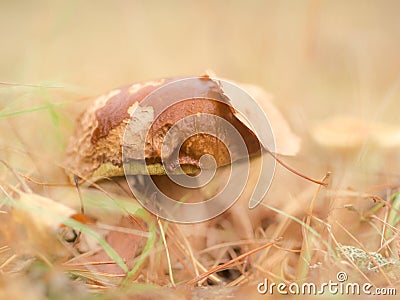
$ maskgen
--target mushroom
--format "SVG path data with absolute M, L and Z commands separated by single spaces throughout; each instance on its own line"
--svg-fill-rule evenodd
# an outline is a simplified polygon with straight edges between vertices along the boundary
M 311 132 L 311 136 L 318 146 L 325 150 L 324 152 L 329 156 L 332 166 L 329 167 L 334 171 L 337 184 L 344 182 L 348 185 L 350 179 L 353 179 L 354 172 L 348 172 L 348 167 L 355 167 L 364 164 L 368 165 L 369 170 L 376 169 L 378 174 L 384 169 L 386 174 L 397 174 L 398 150 L 400 143 L 400 128 L 388 123 L 380 122 L 372 120 L 366 120 L 355 116 L 338 114 L 331 116 L 321 121 L 312 128 Z M 363 170 L 361 174 L 368 175 Z
M 128 85 L 112 91 L 97 98 L 78 118 L 75 132 L 69 142 L 66 153 L 66 167 L 70 175 L 75 174 L 82 178 L 93 182 L 106 177 L 123 176 L 122 147 L 124 133 L 133 111 L 142 100 L 152 92 L 177 79 L 164 79 Z M 171 126 L 181 119 L 190 115 L 201 113 L 216 115 L 228 121 L 239 131 L 245 142 L 250 155 L 254 155 L 260 152 L 260 144 L 254 132 L 235 116 L 235 111 L 230 104 L 228 98 L 222 94 L 217 83 L 207 76 L 197 78 L 195 86 L 188 87 L 199 93 L 204 94 L 204 98 L 191 99 L 175 104 L 163 111 L 157 120 L 149 120 L 154 122 L 146 139 L 146 145 L 145 156 L 147 168 L 150 175 L 164 175 L 165 171 L 161 159 L 161 147 L 166 133 Z M 196 174 L 200 168 L 200 158 L 207 153 L 215 158 L 218 167 L 231 163 L 230 156 L 224 144 L 219 140 L 209 135 L 203 134 L 196 134 L 185 141 L 179 150 L 179 163 L 186 174 Z M 130 168 L 130 174 L 144 174 L 145 170 L 137 168 L 134 163 Z M 156 102 L 151 109 L 155 111 L 159 109 Z M 178 91 L 176 98 L 181 101 L 181 96 Z M 137 138 L 144 138 L 142 135 Z M 146 118 L 145 113 L 142 118 Z
M 374 147 L 387 150 L 396 149 L 400 146 L 400 128 L 394 126 L 389 124 L 369 120 L 368 121 L 349 115 L 334 115 L 315 125 L 311 135 L 318 144 L 323 147 L 334 151 L 347 152 L 358 152 L 367 143 L 371 143 Z
M 124 133 L 133 112 L 146 97 L 158 89 L 178 79 L 171 78 L 132 84 L 113 90 L 99 97 L 78 117 L 75 131 L 69 142 L 66 153 L 66 169 L 71 179 L 76 175 L 90 183 L 106 178 L 116 178 L 124 175 L 124 165 L 122 153 Z M 164 110 L 155 121 L 151 112 L 157 112 L 161 102 L 155 102 L 151 108 L 141 110 L 143 122 L 150 121 L 152 125 L 147 135 L 138 134 L 137 139 L 145 140 L 145 158 L 147 171 L 158 185 L 164 187 L 167 192 L 174 195 L 174 199 L 179 199 L 188 190 L 173 186 L 165 175 L 166 171 L 161 158 L 161 146 L 167 132 L 176 122 L 185 117 L 201 113 L 216 115 L 231 123 L 241 135 L 251 157 L 259 156 L 262 147 L 256 134 L 246 121 L 238 115 L 230 100 L 221 89 L 217 81 L 206 75 L 198 78 L 185 88 L 205 96 L 189 99 L 177 103 Z M 203 155 L 208 154 L 214 157 L 217 167 L 222 167 L 231 163 L 231 157 L 224 143 L 212 136 L 205 134 L 196 134 L 188 138 L 179 149 L 178 162 L 183 172 L 192 176 L 199 172 L 201 165 L 200 159 Z M 299 150 L 300 142 L 298 137 L 293 133 L 285 120 L 272 103 L 270 97 L 259 87 L 252 85 L 243 85 L 260 104 L 263 108 L 274 131 L 274 136 L 276 143 L 276 154 L 293 155 Z M 252 224 L 260 221 L 242 217 L 243 210 L 248 210 L 247 199 L 239 200 L 240 203 L 234 206 L 230 215 L 236 220 L 232 222 L 238 227 L 245 237 L 251 238 Z M 129 169 L 129 175 L 139 174 L 146 174 L 146 171 L 133 160 Z M 203 224 L 194 224 L 193 227 L 188 226 L 190 234 L 206 235 Z M 209 194 L 208 190 L 200 189 L 192 192 L 200 197 L 192 197 L 192 200 L 201 199 L 204 193 Z M 251 185 L 245 186 L 247 190 L 253 188 L 252 184 L 258 180 L 258 173 L 250 179 Z M 245 190 L 241 197 L 248 197 L 252 194 Z M 181 101 L 181 92 L 177 91 L 175 97 Z M 210 194 L 217 193 L 214 189 Z

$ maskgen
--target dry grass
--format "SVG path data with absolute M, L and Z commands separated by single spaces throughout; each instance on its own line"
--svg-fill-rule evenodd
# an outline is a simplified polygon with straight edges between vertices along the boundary
M 368 282 L 378 287 L 400 287 L 399 243 L 399 166 L 399 109 L 400 31 L 397 14 L 400 5 L 395 1 L 341 1 L 329 2 L 309 1 L 193 2 L 173 1 L 167 5 L 154 2 L 44 2 L 37 3 L 0 3 L 0 32 L 3 40 L 0 57 L 0 299 L 67 299 L 74 298 L 91 299 L 99 294 L 105 299 L 156 298 L 196 298 L 257 297 L 256 284 L 266 278 L 275 282 L 313 282 L 317 284 L 336 279 L 337 271 L 346 271 L 351 282 Z M 90 188 L 81 186 L 81 199 L 75 187 L 68 183 L 63 167 L 62 157 L 77 114 L 92 96 L 125 83 L 160 77 L 201 74 L 209 68 L 222 77 L 261 85 L 274 95 L 277 104 L 303 141 L 302 152 L 295 158 L 283 159 L 307 175 L 322 179 L 329 170 L 328 188 L 321 188 L 279 168 L 271 190 L 261 206 L 251 213 L 243 209 L 240 221 L 229 212 L 213 221 L 196 225 L 179 225 L 157 220 L 133 201 L 120 185 L 109 181 Z M 360 143 L 353 147 L 322 146 L 315 141 L 315 129 L 321 127 L 325 118 L 343 114 L 351 116 L 366 125 Z M 82 199 L 87 219 L 68 218 L 61 222 L 60 214 L 71 215 L 66 207 L 79 214 Z M 252 226 L 252 235 L 241 232 L 238 226 L 246 222 Z

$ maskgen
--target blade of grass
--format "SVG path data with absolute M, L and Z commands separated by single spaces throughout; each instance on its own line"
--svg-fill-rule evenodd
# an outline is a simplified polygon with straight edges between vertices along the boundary
M 303 238 L 299 261 L 297 268 L 297 274 L 296 276 L 299 283 L 303 283 L 308 273 L 311 260 L 312 256 L 312 250 L 314 242 L 314 236 L 308 234 L 308 232 L 303 226 Z M 305 224 L 311 228 L 311 219 L 313 212 L 314 206 L 321 189 L 321 185 L 318 186 L 311 200 L 308 210 Z M 320 181 L 325 183 L 331 173 L 327 173 L 324 178 Z
M 121 286 L 126 287 L 132 277 L 133 277 L 143 264 L 153 248 L 155 243 L 156 237 L 156 227 L 154 223 L 152 222 L 147 222 L 149 226 L 149 235 L 150 235 L 143 250 L 143 251 L 140 256 L 139 259 L 132 269 L 128 272 L 124 280 L 122 281 Z
M 260 204 L 270 209 L 279 214 L 280 214 L 304 227 L 306 229 L 317 238 L 319 238 L 321 242 L 325 245 L 328 251 L 332 254 L 336 253 L 335 252 L 327 241 L 325 241 L 319 233 L 313 228 L 301 220 L 283 211 L 273 207 L 263 202 Z M 326 225 L 328 225 L 317 218 L 313 218 L 326 226 Z
M 39 106 L 31 108 L 29 108 L 17 111 L 9 112 L 2 112 L 5 110 L 0 111 L 0 118 L 6 118 L 15 116 L 23 114 L 35 112 L 45 110 L 47 110 L 51 108 L 47 105 L 42 105 L 44 106 Z M 62 103 L 55 103 L 51 105 L 56 106 L 54 107 L 60 106 L 60 107 L 68 104 L 68 102 L 64 102 Z
M 124 272 L 128 272 L 128 268 L 124 261 L 112 247 L 107 243 L 105 239 L 95 232 L 83 224 L 77 221 L 70 218 L 63 221 L 63 224 L 88 235 L 92 237 L 96 240 L 106 253 L 112 260 L 116 262 L 116 263 Z
M 25 87 L 40 88 L 63 88 L 63 86 L 53 86 L 49 85 L 33 84 L 25 84 L 9 82 L 0 82 L 0 85 L 9 86 Z
M 399 221 L 400 215 L 399 217 L 400 201 L 400 192 L 397 192 L 391 196 L 390 201 L 392 204 L 392 206 L 389 212 L 387 223 L 391 226 L 386 226 L 384 236 L 386 241 L 390 239 L 393 236 L 394 232 L 390 227 L 391 227 L 395 228 L 397 224 Z M 397 258 L 396 255 L 394 251 L 390 251 L 393 258 Z
M 314 229 L 301 220 L 291 215 L 290 215 L 283 211 L 273 207 L 263 202 L 260 204 L 271 210 L 288 218 L 292 220 L 300 225 L 305 227 L 308 231 L 317 237 L 321 238 L 321 235 Z

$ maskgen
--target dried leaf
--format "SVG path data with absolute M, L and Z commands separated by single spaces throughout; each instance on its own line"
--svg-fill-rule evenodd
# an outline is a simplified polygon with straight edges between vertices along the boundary
M 265 90 L 258 86 L 249 84 L 239 84 L 239 86 L 243 87 L 260 105 L 266 115 L 271 126 L 273 131 L 276 145 L 276 153 L 283 155 L 292 156 L 297 154 L 300 149 L 301 143 L 300 139 L 291 129 L 288 123 L 280 112 L 272 102 L 272 96 L 268 94 Z
M 134 220 L 129 217 L 122 217 L 115 230 L 111 230 L 105 233 L 105 239 L 108 243 L 124 261 L 130 271 L 134 264 L 133 260 L 137 255 L 137 251 L 143 239 L 142 236 L 129 233 L 128 231 L 118 230 L 118 227 L 128 229 L 139 230 L 143 230 L 145 225 L 142 221 Z M 73 264 L 82 266 L 84 270 L 86 265 L 90 264 L 90 270 L 110 275 L 118 275 L 125 274 L 125 271 L 117 264 L 111 261 L 109 255 L 102 249 L 100 249 L 92 255 L 87 257 L 84 256 L 81 258 L 74 260 Z M 96 249 L 87 249 L 88 252 Z

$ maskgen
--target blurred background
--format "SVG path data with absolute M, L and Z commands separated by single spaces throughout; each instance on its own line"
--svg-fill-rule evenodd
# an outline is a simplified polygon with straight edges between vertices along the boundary
M 395 0 L 373 1 L 321 1 L 315 0 L 293 1 L 207 1 L 8 1 L 0 0 L 0 157 L 15 171 L 40 183 L 30 183 L 36 193 L 65 202 L 78 201 L 76 190 L 69 188 L 41 186 L 40 182 L 53 183 L 67 183 L 62 161 L 66 143 L 73 129 L 75 119 L 93 97 L 125 84 L 159 78 L 178 76 L 199 76 L 210 70 L 220 77 L 261 86 L 269 93 L 294 130 L 303 139 L 303 151 L 289 163 L 310 177 L 321 178 L 327 170 L 333 171 L 332 184 L 322 194 L 313 212 L 334 226 L 333 231 L 340 242 L 350 244 L 355 242 L 342 231 L 347 228 L 370 250 L 380 249 L 383 240 L 374 227 L 367 227 L 363 212 L 377 204 L 366 193 L 378 195 L 387 200 L 393 188 L 399 188 L 400 149 L 400 2 Z M 303 220 L 316 187 L 281 169 L 265 202 Z M 265 270 L 271 270 L 269 263 L 278 265 L 276 274 L 281 274 L 281 265 L 293 267 L 289 273 L 294 274 L 294 265 L 300 260 L 295 252 L 276 251 L 277 255 L 265 261 Z M 285 248 L 295 251 L 301 248 L 303 228 L 293 223 L 287 232 Z M 20 180 L 0 163 L 0 186 L 19 186 Z M 266 237 L 281 236 L 279 220 L 287 221 L 276 214 L 277 224 L 267 225 Z M 326 267 L 327 275 L 336 262 Z M 352 118 L 334 118 L 343 114 Z M 337 220 L 345 225 L 337 227 Z
M 0 1 L 0 81 L 20 83 L 48 83 L 77 88 L 86 95 L 93 95 L 126 83 L 176 75 L 200 75 L 211 69 L 218 76 L 240 81 L 258 84 L 274 95 L 278 106 L 293 117 L 305 120 L 323 118 L 336 112 L 354 113 L 369 119 L 383 119 L 397 122 L 400 77 L 400 28 L 398 17 L 400 6 L 398 1 L 184 1 L 164 1 Z
M 296 132 L 304 138 L 326 118 L 338 115 L 350 115 L 365 123 L 345 125 L 345 131 L 354 131 L 363 147 L 357 162 L 369 152 L 368 139 L 363 140 L 367 127 L 375 122 L 389 124 L 392 135 L 383 139 L 400 139 L 399 120 L 400 78 L 400 28 L 398 17 L 400 6 L 398 1 L 212 1 L 164 1 L 52 1 L 19 2 L 1 1 L 0 6 L 0 82 L 8 83 L 31 84 L 35 86 L 0 85 L 0 115 L 4 118 L 0 128 L 3 138 L 2 145 L 12 145 L 54 157 L 61 153 L 72 130 L 75 117 L 88 104 L 85 100 L 119 86 L 129 83 L 165 77 L 201 75 L 210 70 L 218 76 L 236 81 L 257 84 L 267 90 Z M 307 161 L 315 161 L 320 167 L 322 158 L 306 152 Z M 397 164 L 392 164 L 391 169 L 397 169 Z M 322 161 L 326 162 L 326 154 L 323 154 Z M 38 137 L 37 132 L 47 133 Z M 24 126 L 33 122 L 36 126 Z M 310 144 L 306 139 L 302 146 Z
M 336 164 L 344 172 L 344 164 L 329 160 L 343 154 L 334 152 L 324 152 L 318 157 L 309 133 L 321 127 L 325 119 L 339 115 L 349 115 L 357 120 L 344 125 L 344 140 L 357 140 L 358 152 L 345 161 L 366 167 L 369 171 L 381 172 L 382 167 L 395 174 L 400 163 L 399 155 L 391 153 L 383 159 L 380 144 L 376 152 L 376 141 L 371 143 L 369 124 L 384 123 L 378 138 L 390 144 L 400 145 L 399 101 L 400 97 L 400 28 L 398 17 L 400 6 L 399 1 L 255 1 L 164 1 L 52 1 L 18 2 L 0 1 L 0 83 L 0 146 L 11 151 L 2 152 L 13 165 L 32 170 L 32 165 L 43 178 L 56 180 L 61 173 L 49 167 L 49 160 L 59 165 L 68 138 L 71 134 L 76 116 L 88 105 L 91 98 L 121 85 L 145 80 L 175 76 L 199 76 L 210 70 L 218 76 L 236 81 L 260 85 L 269 93 L 296 133 L 302 137 L 304 150 L 298 157 L 303 169 L 316 177 Z M 318 133 L 323 145 L 335 139 L 322 130 Z M 30 159 L 21 159 L 20 149 L 30 152 Z M 317 167 L 315 172 L 303 168 L 313 164 Z M 333 121 L 334 127 L 344 122 L 340 119 Z

